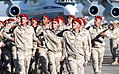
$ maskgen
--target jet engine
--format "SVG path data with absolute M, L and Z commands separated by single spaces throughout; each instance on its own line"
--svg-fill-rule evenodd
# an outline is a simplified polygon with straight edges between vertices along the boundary
M 21 11 L 19 7 L 15 5 L 12 5 L 8 7 L 7 10 L 7 15 L 11 17 L 15 16 L 19 14 L 20 14 Z
M 105 9 L 103 13 L 104 16 L 110 18 L 114 17 L 112 18 L 118 18 L 119 16 L 119 7 L 115 6 L 113 6 L 111 1 L 109 0 L 100 0 L 99 3 L 100 5 L 101 3 L 104 8 L 105 6 Z
M 91 4 L 93 3 L 89 0 L 82 0 L 80 1 L 81 3 L 84 7 L 82 11 L 83 15 L 86 16 L 95 16 L 99 14 L 99 7 L 97 5 Z
M 15 16 L 19 14 L 20 14 L 21 10 L 19 6 L 15 5 L 12 0 L 9 0 L 4 2 L 6 4 L 8 4 L 8 7 L 6 11 L 7 15 L 11 17 Z

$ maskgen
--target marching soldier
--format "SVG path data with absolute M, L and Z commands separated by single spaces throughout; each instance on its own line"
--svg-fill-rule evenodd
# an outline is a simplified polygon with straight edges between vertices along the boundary
M 87 45 L 86 34 L 84 30 L 83 29 L 84 25 L 83 25 L 81 20 L 79 19 L 74 19 L 73 24 L 73 28 L 72 32 L 70 29 L 70 31 L 66 31 L 63 33 L 65 48 L 63 51 L 63 56 L 67 57 L 70 70 L 69 69 L 69 73 L 74 74 L 84 74 L 84 65 L 86 65 L 87 60 L 88 62 L 88 57 L 90 57 L 86 55 L 89 55 L 85 52 L 87 52 Z
M 59 22 L 59 30 L 61 31 L 65 29 L 66 27 L 64 18 L 61 16 L 56 17 L 58 18 Z
M 84 18 L 85 24 L 84 22 L 85 26 L 89 21 L 89 17 L 87 16 L 85 16 Z
M 59 74 L 60 72 L 60 61 L 62 54 L 62 38 L 57 36 L 57 35 L 59 32 L 59 30 L 57 30 L 59 25 L 59 21 L 56 17 L 54 20 L 53 18 L 52 25 L 52 30 L 45 30 L 44 33 L 43 31 L 44 35 L 46 46 L 48 50 L 48 55 L 49 63 L 50 73 L 53 74 Z
M 38 66 L 39 66 L 41 70 L 40 74 L 44 74 L 42 73 L 47 74 L 48 72 L 48 58 L 47 53 L 48 49 L 46 47 L 44 36 L 43 32 L 47 29 L 50 29 L 51 28 L 51 24 L 50 23 L 49 24 L 50 20 L 49 16 L 45 15 L 43 15 L 42 18 L 40 25 L 39 24 L 36 30 L 36 35 L 40 41 L 41 43 L 38 47 L 38 52 L 39 50 L 38 55 Z
M 37 48 L 37 42 L 33 42 L 33 50 L 36 50 L 32 52 L 36 54 L 32 55 L 35 56 L 31 58 L 30 67 L 29 72 L 30 70 L 29 74 L 31 72 L 36 74 L 37 72 L 37 58 L 38 60 L 37 55 L 38 57 L 37 53 L 38 55 Z M 36 18 L 31 18 L 31 19 L 27 21 L 30 22 L 31 22 L 31 25 L 33 28 L 36 36 L 36 31 L 38 27 L 38 19 Z M 29 23 L 28 25 L 30 26 Z
M 3 36 L 2 32 L 4 27 L 4 22 L 2 21 L 0 21 L 0 73 L 2 73 L 2 63 L 3 65 L 2 60 L 2 48 L 6 47 L 5 46 L 5 43 L 3 41 Z
M 3 51 L 3 58 L 4 56 L 3 63 L 3 69 L 8 70 L 10 72 L 12 72 L 13 63 L 12 60 L 13 59 L 12 54 L 12 46 L 13 46 L 12 42 L 13 44 L 12 39 L 13 32 L 12 28 L 16 25 L 12 23 L 15 21 L 13 18 L 11 18 L 5 21 L 5 25 L 3 31 L 3 33 L 4 39 L 3 39 L 6 45 Z
M 96 16 L 94 22 L 95 25 L 94 25 L 89 28 L 90 35 L 91 35 L 92 49 L 92 54 L 93 62 L 94 74 L 101 74 L 101 71 L 103 59 L 105 49 L 104 45 L 105 47 L 104 38 L 106 36 L 107 36 L 103 29 L 102 29 L 101 25 L 102 17 L 100 16 Z
M 86 56 L 88 56 L 88 60 L 90 60 L 91 50 L 91 45 L 92 47 L 91 41 L 91 37 L 88 29 L 86 28 L 85 27 L 86 23 L 85 18 L 79 17 L 77 18 L 80 20 L 81 20 L 83 27 L 82 25 L 83 29 L 84 32 L 86 36 L 87 45 L 86 43 L 87 47 L 87 51 L 85 52 L 89 55 Z
M 32 18 L 31 20 L 32 24 L 31 25 L 34 29 L 34 30 L 36 34 L 36 30 L 38 26 L 38 19 L 36 18 Z
M 112 27 L 111 31 L 113 35 L 111 39 L 111 47 L 113 48 L 111 48 L 114 61 L 113 60 L 112 65 L 117 65 L 118 64 L 118 60 L 119 50 L 118 46 L 119 42 L 119 31 L 118 33 L 119 29 L 117 25 L 119 25 L 115 22 L 112 23 Z
M 85 18 L 79 18 L 82 22 L 84 32 L 86 36 L 87 44 L 86 43 L 87 47 L 87 51 L 86 51 L 88 58 L 88 62 L 90 59 L 92 47 L 90 46 L 92 46 L 91 41 L 91 37 L 88 29 L 86 28 L 85 27 L 86 23 Z M 87 19 L 87 18 L 86 17 L 86 19 Z
M 19 66 L 17 68 L 20 70 L 15 73 L 20 74 L 28 74 L 28 71 L 31 57 L 35 54 L 33 49 L 33 51 L 32 52 L 33 45 L 33 41 L 37 41 L 39 43 L 38 39 L 36 38 L 35 33 L 32 27 L 28 25 L 27 26 L 28 19 L 28 15 L 26 14 L 22 14 L 20 15 L 21 19 L 21 24 L 15 28 L 14 33 L 14 38 L 15 44 L 17 48 L 17 57 Z
M 21 19 L 20 15 L 21 15 L 21 14 L 20 14 L 16 16 L 15 24 L 17 25 L 15 26 L 20 25 L 21 21 L 20 23 Z
M 48 28 L 52 29 L 51 28 L 50 17 L 46 15 L 43 15 L 42 18 L 42 25 L 43 29 Z
M 18 63 L 17 56 L 17 51 L 16 53 L 17 49 L 15 45 L 13 45 L 12 48 L 12 57 L 13 69 L 13 73 L 17 72 L 18 69 L 17 68 Z M 13 26 L 11 28 L 11 34 L 13 34 L 15 28 L 20 25 L 21 21 L 20 23 L 21 19 L 20 15 L 21 15 L 20 13 L 18 16 L 17 14 L 15 21 L 12 22 Z
M 75 17 L 74 15 L 68 15 L 67 20 L 68 18 L 68 22 L 66 26 L 66 29 L 72 29 L 72 22 Z

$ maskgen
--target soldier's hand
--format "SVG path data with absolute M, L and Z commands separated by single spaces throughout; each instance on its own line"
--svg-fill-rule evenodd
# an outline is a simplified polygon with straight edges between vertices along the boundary
M 2 47 L 5 47 L 6 45 L 3 41 L 2 43 Z
M 88 62 L 89 61 L 84 61 L 84 62 L 83 66 L 86 67 Z
M 0 37 L 3 38 L 3 36 L 1 32 L 0 33 Z
M 31 57 L 32 55 L 32 60 L 35 55 L 35 50 L 33 50 L 32 53 Z
M 60 59 L 60 61 L 63 61 L 65 57 L 66 56 L 62 56 Z
M 11 41 L 15 41 L 13 37 L 10 38 Z

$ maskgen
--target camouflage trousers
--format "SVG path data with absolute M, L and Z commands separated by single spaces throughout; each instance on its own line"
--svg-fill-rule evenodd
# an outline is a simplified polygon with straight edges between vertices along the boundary
M 32 50 L 30 49 L 24 49 L 28 51 L 24 51 L 20 49 L 17 49 L 17 57 L 18 63 L 15 64 L 17 64 L 17 68 L 15 73 L 20 74 L 28 74 L 30 63 L 32 52 Z
M 99 72 L 97 73 L 101 73 L 102 64 L 103 60 L 104 52 L 105 52 L 105 48 L 102 46 L 103 47 L 92 48 L 92 55 L 93 63 L 94 73 Z
M 54 52 L 48 51 L 48 56 L 49 62 L 49 66 L 51 74 L 58 74 L 56 73 L 60 72 L 60 61 L 62 54 L 61 52 Z
M 84 61 L 84 56 L 81 55 L 75 58 L 71 56 L 68 57 L 68 60 L 69 64 L 68 62 L 69 66 L 70 70 L 69 69 L 70 72 L 68 73 L 75 74 L 84 74 L 84 65 L 83 67 Z

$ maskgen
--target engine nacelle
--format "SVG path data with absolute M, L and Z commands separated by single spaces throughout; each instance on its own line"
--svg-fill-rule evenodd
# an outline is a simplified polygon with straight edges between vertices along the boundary
M 105 6 L 105 9 L 103 13 L 103 15 L 107 18 L 113 18 L 111 17 L 116 18 L 118 18 L 119 16 L 119 7 L 113 6 L 111 1 L 109 0 L 100 0 L 99 3 L 100 1 L 100 5 L 101 3 L 104 8 Z
M 84 7 L 82 11 L 82 14 L 85 16 L 95 16 L 99 14 L 99 7 L 97 5 L 91 4 L 93 3 L 89 0 L 82 0 L 81 2 Z
M 12 5 L 8 7 L 6 13 L 7 11 L 7 15 L 11 17 L 15 16 L 19 14 L 20 14 L 21 10 L 18 6 L 14 5 Z
M 83 9 L 82 11 L 83 15 L 88 16 L 95 16 L 99 14 L 99 7 L 95 5 L 86 5 Z
M 117 18 L 119 17 L 119 8 L 117 7 L 112 6 L 110 7 L 105 8 L 104 13 L 103 11 L 103 15 L 106 17 L 110 17 Z

